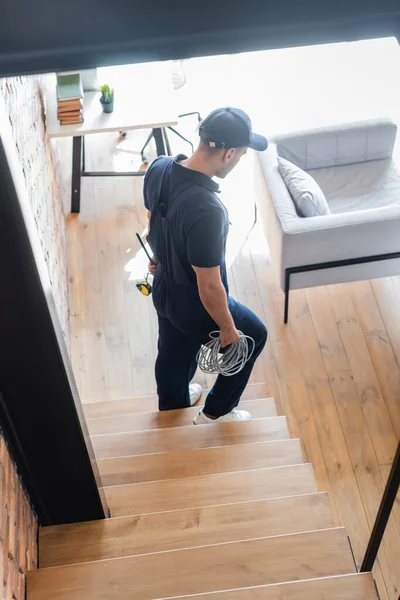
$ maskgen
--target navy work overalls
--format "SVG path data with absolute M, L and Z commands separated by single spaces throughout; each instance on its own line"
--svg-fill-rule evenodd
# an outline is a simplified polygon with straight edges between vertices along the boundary
M 155 370 L 160 410 L 176 409 L 190 406 L 189 393 L 189 384 L 195 373 L 197 367 L 196 356 L 202 343 L 209 341 L 209 333 L 219 329 L 202 304 L 195 279 L 189 277 L 181 262 L 174 241 L 174 232 L 171 227 L 171 218 L 182 202 L 189 200 L 187 194 L 170 195 L 168 176 L 168 159 L 166 159 L 166 168 L 160 178 L 158 197 L 151 211 L 150 231 L 148 239 L 158 263 L 153 285 L 153 300 L 158 316 L 159 329 L 158 352 Z M 266 328 L 257 316 L 228 295 L 228 305 L 237 329 L 255 340 L 255 349 L 252 356 L 240 373 L 230 377 L 219 376 L 207 397 L 204 410 L 207 414 L 217 417 L 226 414 L 236 407 L 249 379 L 254 363 L 264 347 L 267 337 Z

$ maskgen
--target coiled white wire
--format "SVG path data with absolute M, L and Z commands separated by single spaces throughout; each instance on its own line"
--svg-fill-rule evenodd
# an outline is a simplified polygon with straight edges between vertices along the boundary
M 211 374 L 220 374 L 224 376 L 232 376 L 240 372 L 251 357 L 255 348 L 255 344 L 254 339 L 249 336 L 244 335 L 241 331 L 238 331 L 240 337 L 237 344 L 231 344 L 222 354 L 220 350 L 220 344 L 219 331 L 213 331 L 209 334 L 210 340 L 207 344 L 202 345 L 197 355 L 197 360 L 199 367 L 204 373 Z

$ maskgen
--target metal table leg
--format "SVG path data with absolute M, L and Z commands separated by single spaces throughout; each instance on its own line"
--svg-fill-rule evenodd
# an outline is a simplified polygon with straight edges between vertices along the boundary
M 72 176 L 71 213 L 80 213 L 81 179 L 83 177 L 135 176 L 145 176 L 145 171 L 125 172 L 101 171 L 86 171 L 85 166 L 85 145 L 83 136 L 73 136 Z M 162 128 L 154 128 L 146 143 L 146 147 L 152 136 L 156 144 L 157 156 L 167 155 L 167 151 L 163 132 Z
M 74 136 L 73 139 L 72 171 L 72 179 L 71 202 L 71 213 L 80 213 L 81 180 L 81 172 L 82 150 L 82 136 Z
M 161 128 L 153 128 L 153 133 L 156 145 L 157 156 L 161 156 L 167 154 L 164 140 L 163 133 Z

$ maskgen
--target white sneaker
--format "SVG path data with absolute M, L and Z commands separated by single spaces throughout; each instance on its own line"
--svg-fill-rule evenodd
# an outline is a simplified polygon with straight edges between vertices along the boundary
M 202 395 L 202 387 L 200 384 L 196 383 L 191 383 L 189 386 L 190 406 L 194 405 L 201 399 Z
M 232 411 L 216 419 L 212 419 L 206 416 L 202 409 L 199 413 L 194 419 L 193 422 L 195 425 L 200 424 L 209 424 L 225 422 L 233 422 L 246 421 L 251 419 L 251 414 L 244 410 L 233 409 Z

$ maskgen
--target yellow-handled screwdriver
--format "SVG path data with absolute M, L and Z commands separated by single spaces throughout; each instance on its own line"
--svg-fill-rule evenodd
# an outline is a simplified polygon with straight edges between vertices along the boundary
M 148 296 L 152 293 L 152 287 L 148 280 L 149 274 L 147 272 L 146 278 L 136 283 L 137 288 L 143 295 Z M 143 249 L 149 260 L 150 264 L 156 265 L 156 264 L 149 254 L 141 237 L 137 231 L 136 236 Z

